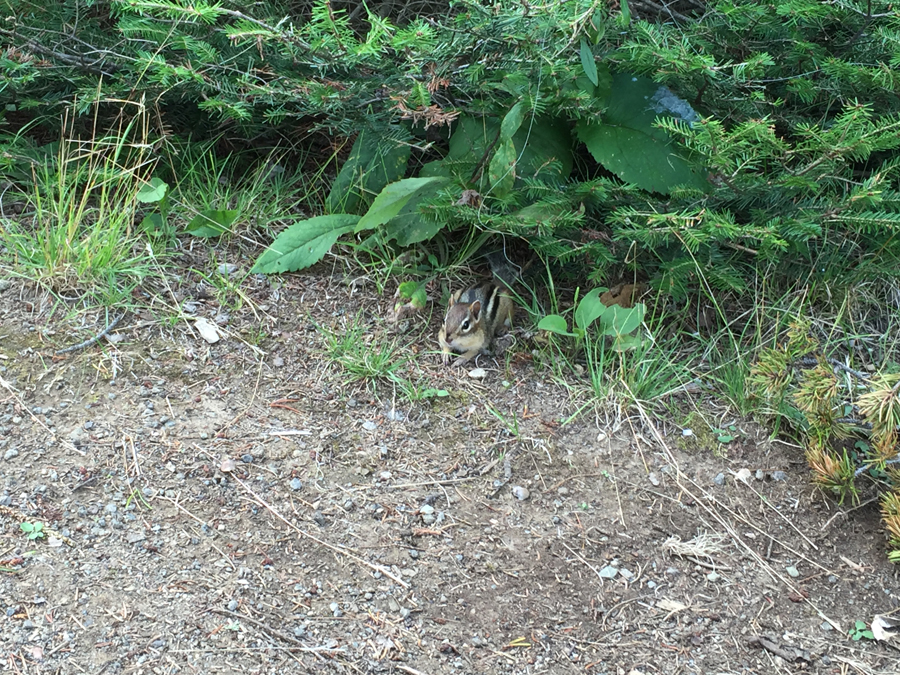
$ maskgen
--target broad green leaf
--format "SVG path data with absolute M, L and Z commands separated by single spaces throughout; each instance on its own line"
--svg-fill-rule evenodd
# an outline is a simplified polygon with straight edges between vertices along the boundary
M 295 223 L 279 234 L 269 247 L 257 260 L 251 272 L 269 274 L 301 270 L 320 261 L 340 236 L 351 231 L 359 220 L 359 216 L 347 214 L 336 214 L 316 217 Z
M 407 281 L 400 284 L 398 291 L 399 297 L 403 300 L 409 301 L 412 306 L 422 310 L 427 301 L 427 294 L 424 282 L 411 281 Z
M 422 286 L 422 282 L 412 281 L 405 281 L 400 284 L 398 288 L 398 294 L 401 299 L 406 300 L 411 299 L 413 294 Z
M 422 211 L 427 210 L 427 203 L 436 196 L 446 181 L 442 179 L 438 179 L 418 190 L 401 209 L 399 213 L 384 225 L 384 237 L 387 241 L 394 240 L 401 246 L 406 246 L 431 239 L 446 224 L 446 220 L 432 217 Z
M 190 221 L 186 229 L 186 233 L 199 237 L 205 238 L 216 237 L 229 230 L 238 214 L 237 210 L 209 210 L 202 211 Z
M 489 178 L 494 196 L 502 198 L 507 196 L 511 191 L 515 183 L 516 174 L 515 169 L 517 156 L 516 147 L 511 139 L 499 141 L 489 166 Z
M 160 213 L 152 213 L 145 216 L 142 220 L 140 227 L 141 229 L 151 236 L 159 236 L 165 233 L 167 224 Z
M 574 334 L 569 332 L 566 320 L 561 315 L 549 315 L 542 318 L 538 325 L 538 329 L 547 331 L 558 334 L 569 336 L 574 336 Z
M 624 334 L 616 336 L 616 337 L 613 343 L 613 350 L 619 352 L 625 352 L 636 348 L 641 345 L 642 339 L 640 335 L 628 335 Z
M 432 177 L 441 176 L 456 179 L 464 184 L 468 184 L 475 170 L 477 163 L 482 160 L 489 146 L 499 134 L 499 121 L 495 118 L 462 115 L 454 124 L 448 142 L 448 153 L 443 159 L 425 164 L 419 172 L 419 177 Z
M 404 179 L 390 184 L 383 188 L 365 214 L 358 222 L 355 229 L 356 232 L 374 228 L 386 223 L 399 214 L 405 205 L 421 190 L 427 186 L 446 181 L 441 177 L 421 177 Z
M 607 308 L 600 302 L 599 295 L 609 289 L 603 287 L 599 287 L 592 290 L 581 299 L 576 309 L 574 317 L 575 325 L 582 329 L 586 330 L 596 319 L 602 315 Z
M 520 125 L 512 137 L 517 159 L 515 169 L 517 183 L 521 184 L 524 177 L 532 177 L 536 175 L 546 181 L 562 183 L 571 173 L 573 165 L 572 139 L 567 121 L 555 118 L 541 117 Z M 441 176 L 455 178 L 465 184 L 469 184 L 477 166 L 489 148 L 501 134 L 501 124 L 496 118 L 461 116 L 450 135 L 448 152 L 444 159 L 425 164 L 419 172 L 420 177 Z
M 135 196 L 136 200 L 142 203 L 155 203 L 163 200 L 168 190 L 168 186 L 164 181 L 157 177 L 153 177 L 149 182 L 142 185 Z
M 603 315 L 602 321 L 604 325 L 604 333 L 611 335 L 622 335 L 630 333 L 639 327 L 643 319 L 645 311 L 645 305 L 641 303 L 637 303 L 631 308 L 626 308 L 616 305 L 611 305 Z
M 677 185 L 685 185 L 700 189 L 708 189 L 708 182 L 694 170 L 663 130 L 653 126 L 656 116 L 665 114 L 665 110 L 654 108 L 654 98 L 659 92 L 659 85 L 646 78 L 617 73 L 613 77 L 608 109 L 600 120 L 580 120 L 575 131 L 596 160 L 623 180 L 650 191 L 666 194 Z
M 520 152 L 516 165 L 516 173 L 520 182 L 525 178 L 541 177 L 544 181 L 561 183 L 570 177 L 573 165 L 572 139 L 567 122 L 556 118 L 540 117 L 520 128 L 513 138 L 516 149 Z
M 393 135 L 381 136 L 370 130 L 364 130 L 359 133 L 349 156 L 335 180 L 326 201 L 325 207 L 328 212 L 362 213 L 372 201 L 373 195 L 377 194 L 388 184 L 402 178 L 406 171 L 410 150 L 409 144 L 400 142 L 395 136 L 400 134 L 398 129 Z
M 599 83 L 595 59 L 588 42 L 582 38 L 580 45 L 580 56 L 581 64 L 585 74 L 592 84 L 596 87 Z
M 542 202 L 536 202 L 514 212 L 510 214 L 510 218 L 516 218 L 521 224 L 534 225 L 538 225 L 552 223 L 554 218 L 570 213 L 572 209 L 567 205 Z
M 525 108 L 524 104 L 520 101 L 514 105 L 504 117 L 501 124 L 500 137 L 501 140 L 510 140 L 520 127 L 524 118 Z

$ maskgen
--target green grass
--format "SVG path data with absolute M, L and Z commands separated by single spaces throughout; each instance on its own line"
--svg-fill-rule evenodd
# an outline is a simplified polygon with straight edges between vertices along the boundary
M 383 335 L 375 335 L 363 322 L 361 317 L 357 316 L 345 327 L 329 329 L 321 328 L 325 338 L 326 352 L 328 357 L 342 368 L 350 381 L 365 380 L 373 383 L 382 380 L 396 379 L 400 369 L 405 367 L 410 360 L 409 356 L 402 354 L 398 339 L 384 339 Z
M 111 136 L 98 135 L 88 140 L 80 141 L 64 134 L 55 153 L 44 153 L 27 163 L 31 178 L 29 187 L 20 195 L 26 206 L 20 215 L 0 220 L 0 264 L 11 274 L 27 278 L 60 295 L 87 294 L 103 305 L 121 302 L 141 280 L 152 272 L 152 261 L 145 252 L 139 234 L 134 231 L 135 196 L 141 184 L 140 179 L 153 165 L 140 135 L 140 120 L 135 120 Z

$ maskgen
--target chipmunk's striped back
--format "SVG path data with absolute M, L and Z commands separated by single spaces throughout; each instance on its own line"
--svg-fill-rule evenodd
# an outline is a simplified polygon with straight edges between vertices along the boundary
M 473 358 L 479 353 L 488 349 L 497 332 L 504 324 L 509 325 L 512 319 L 513 303 L 502 287 L 489 281 L 476 286 L 455 292 L 452 297 L 439 336 L 445 363 L 449 362 L 451 352 L 463 352 L 462 356 L 455 361 L 457 366 Z

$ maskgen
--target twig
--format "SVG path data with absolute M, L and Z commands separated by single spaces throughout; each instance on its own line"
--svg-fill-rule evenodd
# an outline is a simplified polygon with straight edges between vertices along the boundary
M 100 333 L 89 339 L 75 345 L 55 351 L 55 355 L 60 355 L 76 351 L 90 346 L 96 343 L 108 334 L 125 316 L 127 312 L 124 312 L 111 321 Z
M 306 538 L 339 554 L 347 557 L 391 579 L 404 588 L 410 587 L 403 579 L 394 574 L 384 566 L 368 562 L 343 546 L 331 544 L 301 529 L 289 521 L 254 492 L 242 481 L 232 473 L 230 477 L 234 480 L 263 507 L 297 533 Z
M 602 585 L 603 577 L 601 576 L 599 571 L 592 565 L 569 546 L 565 542 L 561 542 L 564 547 L 583 564 L 596 574 Z
M 798 661 L 808 661 L 809 659 L 797 653 L 792 654 L 787 650 L 782 647 L 771 640 L 761 636 L 754 636 L 748 639 L 749 646 L 757 646 L 766 650 L 782 658 L 788 663 L 794 663 Z
M 345 652 L 345 648 L 331 648 L 331 649 L 312 647 L 307 647 L 297 640 L 269 626 L 265 623 L 248 615 L 223 609 L 215 608 L 211 608 L 207 610 L 213 613 L 247 622 L 256 626 L 272 636 L 296 646 L 296 651 L 315 653 L 319 653 L 323 651 L 332 652 Z
M 856 370 L 845 365 L 836 359 L 832 358 L 826 358 L 827 362 L 834 367 L 864 380 L 870 379 L 870 376 L 866 373 Z M 818 360 L 814 357 L 803 357 L 794 362 L 798 365 L 806 367 L 818 365 Z
M 396 664 L 395 668 L 411 675 L 426 675 L 422 671 L 400 664 Z

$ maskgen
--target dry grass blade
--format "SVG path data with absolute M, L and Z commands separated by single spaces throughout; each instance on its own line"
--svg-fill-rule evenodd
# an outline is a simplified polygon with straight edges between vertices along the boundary
M 714 555 L 722 552 L 725 537 L 718 534 L 701 533 L 687 541 L 682 541 L 680 537 L 676 536 L 671 537 L 663 543 L 663 548 L 674 555 L 685 557 L 705 558 L 712 560 Z
M 806 602 L 816 613 L 821 618 L 841 633 L 845 632 L 840 624 L 829 617 L 808 598 L 803 596 L 798 587 L 788 578 L 782 576 L 754 549 L 745 542 L 735 529 L 733 524 L 721 514 L 725 512 L 745 524 L 753 526 L 748 521 L 740 518 L 717 500 L 714 496 L 695 483 L 682 471 L 676 458 L 644 408 L 637 400 L 635 404 L 645 425 L 650 431 L 657 444 L 663 451 L 674 471 L 674 477 L 679 488 L 693 499 L 697 505 L 722 526 L 732 540 L 748 554 L 773 580 L 782 584 Z M 754 526 L 754 529 L 770 536 L 759 528 Z

